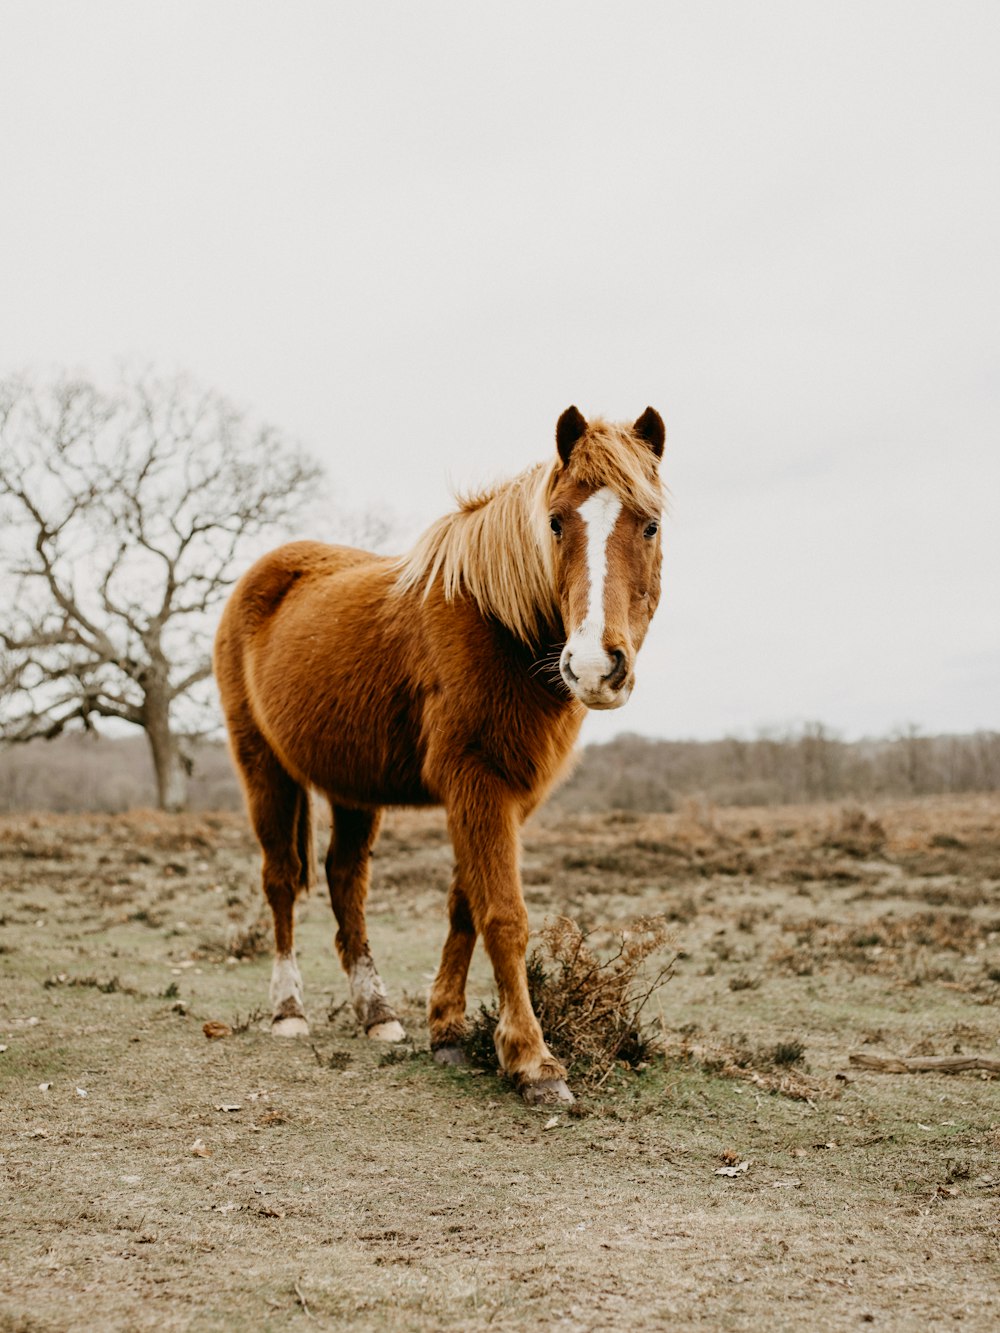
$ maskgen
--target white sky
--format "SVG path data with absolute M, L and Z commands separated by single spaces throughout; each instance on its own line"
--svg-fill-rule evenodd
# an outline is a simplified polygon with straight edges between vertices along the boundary
M 675 501 L 666 529 L 666 595 L 639 664 L 638 689 L 625 711 L 589 718 L 584 738 L 603 739 L 622 729 L 678 738 L 819 719 L 854 737 L 913 721 L 929 731 L 1000 727 L 1000 4 L 972 0 L 756 3 L 305 3 L 6 0 L 0 23 L 0 371 L 65 364 L 102 373 L 120 357 L 187 369 L 286 428 L 325 461 L 343 501 L 391 506 L 408 536 L 449 506 L 449 487 L 504 477 L 549 453 L 556 416 L 565 406 L 630 419 L 652 402 L 668 421 L 665 473 Z

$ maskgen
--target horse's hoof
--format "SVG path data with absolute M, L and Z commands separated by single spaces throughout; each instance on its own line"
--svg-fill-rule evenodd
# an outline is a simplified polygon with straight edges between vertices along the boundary
M 307 1020 L 300 1016 L 286 1016 L 273 1020 L 271 1026 L 271 1035 L 278 1037 L 295 1037 L 308 1035 L 309 1029 Z
M 396 1019 L 374 1024 L 367 1030 L 367 1035 L 370 1039 L 393 1043 L 399 1042 L 406 1039 L 406 1033 L 403 1027 Z
M 520 1089 L 523 1100 L 530 1106 L 563 1105 L 572 1104 L 575 1100 L 572 1093 L 563 1079 L 546 1079 L 533 1082 L 525 1083 Z
M 470 1062 L 463 1048 L 457 1045 L 442 1045 L 433 1049 L 432 1054 L 435 1063 L 442 1066 L 459 1067 L 467 1066 Z

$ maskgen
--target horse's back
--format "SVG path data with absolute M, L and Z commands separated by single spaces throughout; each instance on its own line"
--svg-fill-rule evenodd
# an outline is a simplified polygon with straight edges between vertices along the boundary
M 220 637 L 234 636 L 246 637 L 264 625 L 279 609 L 291 590 L 303 580 L 311 581 L 337 575 L 342 571 L 373 562 L 383 563 L 382 558 L 356 548 L 332 545 L 311 541 L 297 541 L 280 547 L 258 559 L 237 583 L 226 605 L 220 625 Z
M 215 639 L 214 666 L 224 710 L 229 717 L 249 703 L 253 660 L 258 658 L 280 620 L 288 618 L 289 607 L 303 600 L 315 601 L 326 585 L 346 572 L 368 565 L 386 565 L 385 559 L 359 549 L 310 541 L 298 541 L 281 546 L 258 559 L 238 581 L 224 607 Z
M 421 619 L 411 598 L 402 603 L 394 593 L 396 561 L 352 548 L 299 541 L 280 548 L 259 560 L 236 585 L 221 619 L 215 651 L 216 674 L 231 735 L 241 725 L 260 732 L 288 772 L 329 792 L 373 804 L 426 800 L 420 781 L 420 711 L 414 695 L 413 666 Z

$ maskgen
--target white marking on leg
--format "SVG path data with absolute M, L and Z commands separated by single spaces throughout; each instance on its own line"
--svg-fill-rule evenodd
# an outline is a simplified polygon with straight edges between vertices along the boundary
M 303 991 L 301 977 L 293 950 L 290 954 L 276 956 L 273 965 L 270 992 L 272 1010 L 276 1015 L 280 1008 L 289 1000 L 293 1001 L 299 1010 L 303 1010 Z
M 294 1036 L 307 1034 L 309 1029 L 304 1014 L 302 982 L 294 952 L 287 955 L 276 955 L 273 965 L 270 992 L 273 1018 L 271 1028 L 272 1034 L 280 1036 Z
M 359 1020 L 364 1026 L 372 1009 L 379 1001 L 386 1002 L 386 990 L 370 956 L 365 954 L 351 966 L 348 976 L 352 1004 Z
M 370 1038 L 386 1041 L 399 1041 L 405 1039 L 405 1032 L 402 1026 L 392 1015 L 392 1009 L 388 1002 L 385 987 L 370 955 L 365 954 L 352 965 L 348 974 L 349 985 L 353 1007 L 358 1018 Z
M 572 633 L 562 653 L 563 666 L 568 666 L 585 694 L 600 693 L 602 680 L 612 670 L 613 664 L 604 646 L 605 616 L 604 600 L 607 571 L 607 546 L 622 508 L 622 502 L 607 486 L 593 493 L 576 511 L 584 521 L 586 534 L 586 561 L 589 581 L 587 607 L 583 621 Z

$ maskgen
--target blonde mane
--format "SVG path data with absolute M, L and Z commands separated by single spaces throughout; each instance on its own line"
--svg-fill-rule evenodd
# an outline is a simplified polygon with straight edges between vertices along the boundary
M 448 602 L 463 594 L 470 596 L 483 615 L 494 618 L 525 643 L 536 645 L 546 629 L 554 629 L 560 621 L 555 593 L 548 520 L 548 505 L 552 487 L 565 468 L 557 458 L 551 465 L 539 464 L 490 490 L 457 498 L 460 508 L 436 521 L 419 539 L 411 551 L 400 560 L 396 589 L 402 593 L 422 586 L 426 597 L 440 576 L 442 593 Z M 595 418 L 573 448 L 566 473 L 591 489 L 610 487 L 628 507 L 656 517 L 665 503 L 653 452 L 626 427 Z

